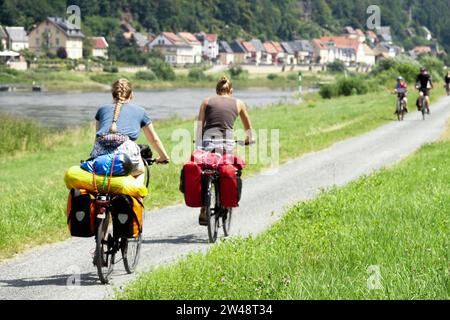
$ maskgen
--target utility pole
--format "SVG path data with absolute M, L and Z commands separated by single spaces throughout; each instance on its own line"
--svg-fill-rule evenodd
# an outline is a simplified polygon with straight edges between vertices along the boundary
M 298 73 L 298 88 L 299 94 L 302 94 L 303 90 L 302 85 L 302 73 L 300 70 Z

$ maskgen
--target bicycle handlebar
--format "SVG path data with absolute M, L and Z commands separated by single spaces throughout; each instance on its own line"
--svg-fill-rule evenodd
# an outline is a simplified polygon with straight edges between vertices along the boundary
M 247 143 L 245 140 L 234 140 L 233 142 L 239 145 L 244 146 L 248 146 L 256 144 L 256 140 L 255 142 L 254 140 Z M 194 145 L 196 142 L 194 139 L 193 141 Z

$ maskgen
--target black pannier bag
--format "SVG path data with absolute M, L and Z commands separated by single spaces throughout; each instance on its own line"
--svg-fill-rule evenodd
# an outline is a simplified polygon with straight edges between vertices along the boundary
M 142 233 L 143 204 L 135 198 L 128 195 L 118 195 L 113 198 L 111 203 L 112 205 L 113 231 L 115 237 L 128 238 L 136 238 Z
M 67 210 L 67 220 L 68 226 L 70 233 L 73 237 L 90 237 L 94 236 L 96 231 L 95 228 L 95 200 L 94 196 L 90 194 L 85 190 L 71 189 L 69 193 L 68 199 Z

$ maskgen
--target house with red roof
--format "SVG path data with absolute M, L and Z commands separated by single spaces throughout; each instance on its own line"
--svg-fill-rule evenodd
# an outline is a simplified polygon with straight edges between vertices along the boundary
M 172 65 L 177 66 L 182 66 L 196 63 L 196 60 L 193 46 L 182 38 L 174 33 L 170 32 L 163 32 L 156 37 L 150 42 L 148 46 L 150 50 L 159 50 L 164 57 L 166 62 Z
M 322 63 L 331 63 L 337 60 L 343 61 L 348 64 L 359 63 L 366 63 L 367 59 L 364 45 L 357 40 L 346 36 L 339 36 L 337 37 L 324 37 L 313 40 L 314 53 L 316 60 Z
M 242 44 L 242 45 L 249 55 L 249 63 L 258 64 L 260 64 L 261 60 L 261 52 L 258 52 L 252 43 L 247 41 L 243 41 Z
M 103 37 L 93 37 L 91 38 L 92 52 L 92 56 L 94 57 L 98 57 L 108 59 L 108 51 L 109 45 L 105 38 Z
M 266 42 L 263 44 L 266 54 L 271 56 L 271 60 L 273 64 L 277 65 L 278 64 L 283 64 L 285 59 L 285 52 L 280 43 L 273 41 L 269 41 L 271 42 Z
M 194 55 L 194 63 L 197 64 L 202 62 L 203 48 L 203 46 L 201 42 L 196 38 L 194 34 L 187 32 L 179 32 L 177 35 L 191 46 L 192 46 Z
M 198 40 L 202 43 L 202 54 L 205 60 L 214 61 L 216 60 L 219 54 L 219 50 L 218 35 L 216 34 L 209 34 L 204 32 L 200 32 L 195 35 Z

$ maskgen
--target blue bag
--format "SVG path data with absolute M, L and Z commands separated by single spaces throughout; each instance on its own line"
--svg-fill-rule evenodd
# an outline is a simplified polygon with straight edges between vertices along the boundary
M 113 153 L 100 156 L 94 159 L 86 161 L 81 163 L 80 167 L 84 170 L 91 173 L 95 173 L 97 175 L 110 175 L 112 169 L 112 176 L 125 176 L 129 175 L 132 171 L 132 164 L 131 160 L 127 154 L 121 153 Z M 112 168 L 113 163 L 114 161 L 114 167 Z

